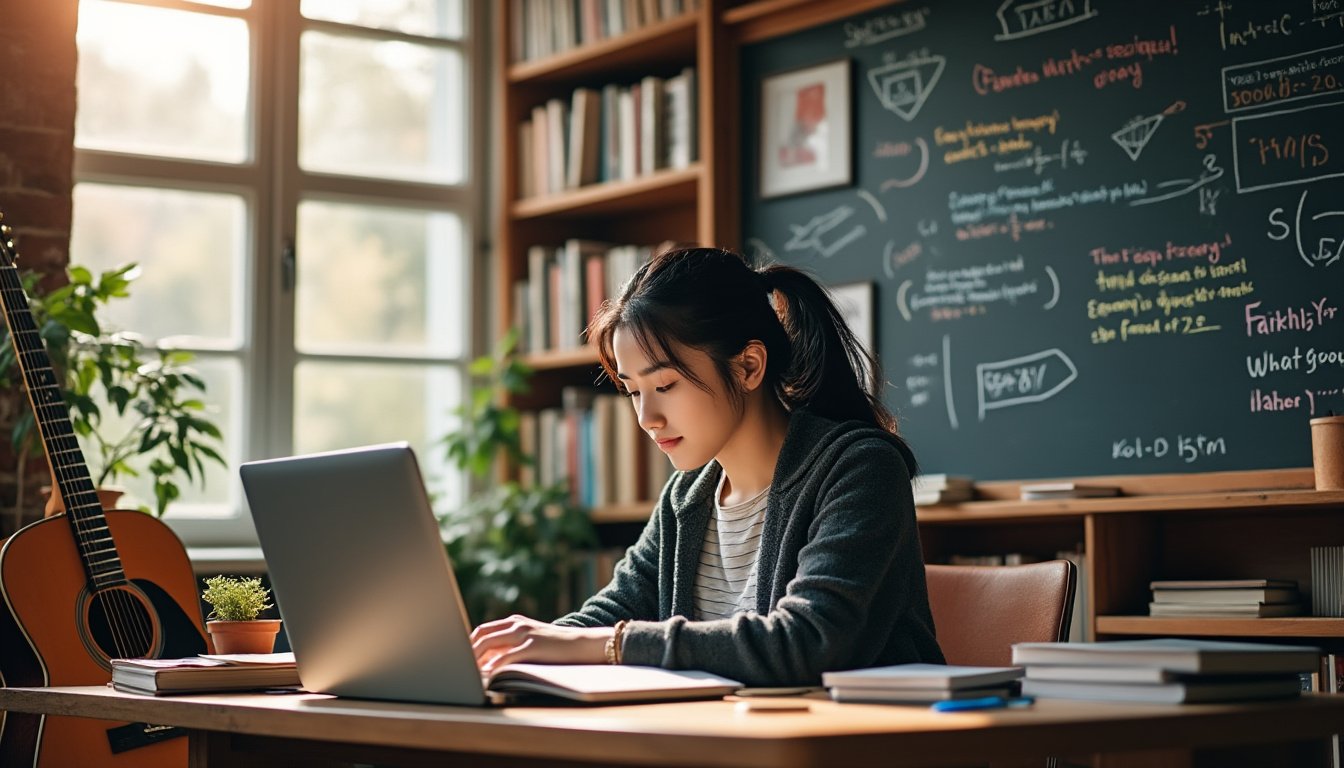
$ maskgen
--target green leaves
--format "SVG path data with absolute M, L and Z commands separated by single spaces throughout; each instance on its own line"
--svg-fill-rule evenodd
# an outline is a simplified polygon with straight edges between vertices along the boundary
M 221 430 L 206 416 L 205 382 L 190 366 L 191 352 L 150 347 L 132 333 L 107 333 L 96 316 L 112 299 L 128 297 L 130 283 L 140 274 L 137 266 L 131 263 L 96 276 L 80 265 L 67 268 L 68 284 L 43 294 L 36 274 L 23 276 L 36 324 L 60 380 L 73 431 L 79 437 L 96 486 L 112 483 L 121 477 L 137 477 L 147 470 L 153 479 L 156 514 L 162 516 L 168 505 L 182 494 L 175 479 L 204 483 L 206 461 L 225 466 L 220 450 L 222 438 Z M 30 412 L 16 423 L 11 437 L 16 449 L 28 444 L 30 452 L 40 452 L 40 444 Z M 0 383 L 18 382 L 19 373 L 6 331 L 0 359 Z
M 513 481 L 497 481 L 480 493 L 475 493 L 463 507 L 444 513 L 439 519 L 459 584 L 473 622 L 478 623 L 517 612 L 543 619 L 553 618 L 558 611 L 565 577 L 578 550 L 595 546 L 596 536 L 586 511 L 573 502 L 565 481 L 544 487 L 526 488 Z M 531 370 L 514 356 L 517 332 L 509 332 L 490 356 L 473 360 L 468 369 L 474 381 L 470 396 L 454 413 L 460 418 L 459 427 L 441 440 L 450 462 L 487 482 L 494 474 L 496 460 L 502 455 L 517 463 L 532 463 L 532 458 L 523 454 L 520 445 L 521 417 L 505 396 L 526 393 Z
M 201 598 L 213 607 L 208 619 L 224 621 L 253 621 L 264 610 L 273 606 L 267 600 L 270 590 L 262 586 L 260 577 L 232 577 L 221 575 L 205 579 L 206 588 L 202 593 Z

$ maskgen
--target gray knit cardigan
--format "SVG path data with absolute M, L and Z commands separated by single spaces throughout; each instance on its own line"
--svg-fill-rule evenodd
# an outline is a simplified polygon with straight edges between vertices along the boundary
M 641 535 L 617 566 L 612 583 L 555 623 L 568 626 L 610 626 L 627 619 L 622 646 L 623 663 L 714 672 L 752 686 L 817 685 L 823 671 L 914 662 L 943 663 L 930 611 L 910 481 L 913 458 L 903 442 L 882 430 L 857 422 L 837 423 L 802 409 L 793 413 L 769 492 L 760 552 L 756 611 L 712 621 L 691 621 L 695 572 L 721 469 L 715 461 L 698 470 L 674 473 Z

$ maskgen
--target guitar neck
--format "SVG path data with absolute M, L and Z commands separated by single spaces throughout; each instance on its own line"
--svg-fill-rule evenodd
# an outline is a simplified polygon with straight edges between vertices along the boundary
M 107 587 L 126 581 L 123 568 L 81 450 L 71 424 L 60 386 L 31 311 L 17 269 L 11 264 L 0 267 L 0 294 L 11 339 L 50 466 L 90 584 L 97 589 Z

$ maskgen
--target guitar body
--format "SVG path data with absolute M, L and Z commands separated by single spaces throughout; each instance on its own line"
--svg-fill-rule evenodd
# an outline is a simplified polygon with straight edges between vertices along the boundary
M 126 580 L 93 592 L 65 514 L 47 518 L 19 530 L 0 547 L 0 678 L 10 687 L 101 685 L 109 682 L 111 656 L 162 658 L 184 657 L 210 651 L 198 601 L 197 581 L 180 539 L 160 520 L 138 511 L 104 512 L 109 534 L 115 540 Z M 108 766 L 182 768 L 187 765 L 187 743 L 176 729 L 108 721 L 8 713 L 0 727 L 0 766 L 51 768 Z

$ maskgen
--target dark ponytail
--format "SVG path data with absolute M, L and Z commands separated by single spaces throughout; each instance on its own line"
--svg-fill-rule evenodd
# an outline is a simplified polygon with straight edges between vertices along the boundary
M 778 264 L 756 272 L 739 255 L 722 249 L 686 248 L 659 253 L 626 283 L 619 298 L 605 302 L 588 330 L 607 376 L 617 383 L 612 337 L 618 328 L 627 328 L 650 360 L 666 361 L 702 389 L 708 389 L 675 354 L 674 343 L 701 350 L 711 358 L 721 379 L 727 386 L 732 380 L 732 361 L 753 339 L 761 342 L 768 352 L 765 380 L 788 410 L 803 408 L 833 420 L 860 420 L 896 434 L 896 419 L 874 393 L 883 379 L 877 362 L 863 349 L 824 289 L 804 271 Z M 860 372 L 870 370 L 872 387 L 866 390 L 860 380 Z M 740 402 L 744 394 L 731 385 L 726 390 Z

